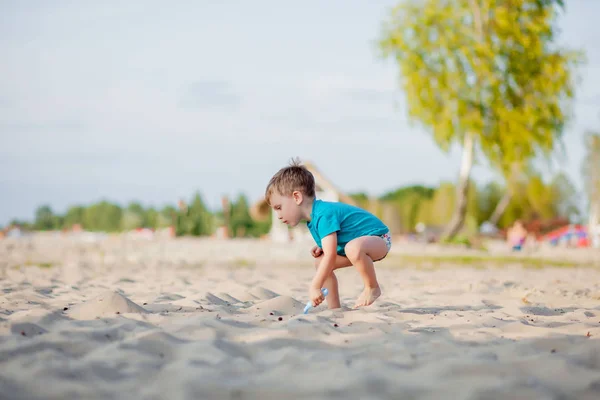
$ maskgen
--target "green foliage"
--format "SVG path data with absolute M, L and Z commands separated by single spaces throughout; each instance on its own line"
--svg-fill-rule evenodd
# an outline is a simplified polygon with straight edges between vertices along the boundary
M 500 183 L 493 181 L 483 186 L 479 193 L 478 200 L 478 210 L 479 208 L 478 220 L 482 222 L 489 220 L 495 210 L 496 207 L 504 195 L 507 189 Z
M 36 210 L 35 214 L 34 229 L 39 230 L 45 231 L 49 230 L 53 230 L 60 226 L 61 222 L 61 217 L 54 215 L 54 214 L 50 206 L 46 205 L 42 205 Z
M 171 206 L 166 206 L 156 215 L 155 224 L 153 227 L 159 229 L 168 227 L 173 225 L 176 221 L 177 211 L 175 207 Z
M 83 214 L 83 228 L 87 230 L 110 232 L 116 232 L 120 230 L 121 226 L 122 209 L 116 204 L 106 201 L 102 201 L 86 208 Z
M 229 229 L 233 237 L 243 237 L 253 228 L 253 221 L 250 215 L 248 203 L 246 197 L 243 195 L 239 195 L 238 199 L 231 205 L 229 222 Z
M 271 230 L 272 216 L 270 214 L 268 219 L 264 221 L 254 221 L 251 227 L 247 231 L 246 235 L 250 237 L 260 237 L 267 234 Z
M 456 198 L 456 190 L 454 184 L 443 182 L 435 192 L 432 201 L 432 207 L 431 205 L 432 214 L 430 215 L 431 221 L 438 225 L 446 224 L 450 221 L 455 204 Z
M 559 217 L 568 217 L 579 214 L 577 193 L 572 183 L 565 174 L 559 173 L 546 182 L 537 174 L 533 174 L 527 179 L 514 184 L 512 189 L 513 195 L 510 202 L 498 223 L 498 227 L 505 228 L 511 225 L 517 219 L 529 220 L 537 218 L 546 220 Z M 482 210 L 480 217 L 480 222 L 486 221 L 489 217 L 489 210 L 497 197 L 501 195 L 507 189 L 495 183 L 482 192 L 479 203 Z M 486 207 L 484 212 L 482 204 Z
M 268 233 L 271 227 L 271 212 L 268 219 L 264 221 L 255 221 L 250 215 L 248 201 L 245 195 L 240 194 L 236 200 L 231 205 L 229 209 L 229 214 L 227 219 L 229 231 L 232 237 L 259 237 Z M 223 216 L 223 222 L 225 222 L 225 218 Z
M 457 195 L 456 188 L 452 183 L 446 182 L 442 182 L 438 188 L 434 190 L 432 198 L 425 201 L 420 208 L 415 220 L 426 225 L 440 227 L 448 224 L 452 217 L 453 209 L 455 208 Z M 466 218 L 469 223 L 468 230 L 472 231 L 476 229 L 479 213 L 478 194 L 476 185 L 471 182 L 468 194 L 467 203 L 467 211 Z
M 211 235 L 214 230 L 214 225 L 213 216 L 206 207 L 202 199 L 201 195 L 197 192 L 194 196 L 185 213 L 180 212 L 178 216 L 178 221 L 176 231 L 177 235 L 206 236 Z
M 259 237 L 269 233 L 272 221 L 272 213 L 263 221 L 252 220 L 246 195 L 240 194 L 227 210 L 229 214 L 225 215 L 223 209 L 212 213 L 205 205 L 200 194 L 196 193 L 184 211 L 169 205 L 159 210 L 153 207 L 144 208 L 140 203 L 131 203 L 123 208 L 114 203 L 103 201 L 87 206 L 77 205 L 69 207 L 64 215 L 56 215 L 48 205 L 37 208 L 33 224 L 26 221 L 11 221 L 25 229 L 49 230 L 54 229 L 69 229 L 80 223 L 84 229 L 91 231 L 117 232 L 142 227 L 157 229 L 175 226 L 177 236 L 207 236 L 214 233 L 216 227 L 226 223 L 233 237 Z M 455 185 L 443 181 L 438 187 L 406 186 L 384 194 L 378 199 L 372 199 L 363 194 L 352 195 L 360 206 L 376 212 L 397 233 L 414 232 L 419 221 L 430 227 L 441 227 L 450 220 L 457 196 Z M 578 212 L 576 191 L 566 176 L 559 174 L 546 181 L 532 171 L 528 178 L 515 181 L 511 189 L 514 195 L 498 225 L 503 229 L 519 219 L 567 217 Z M 500 183 L 492 182 L 478 188 L 474 183 L 470 183 L 465 224 L 461 234 L 447 243 L 466 243 L 463 239 L 473 234 L 481 223 L 487 220 L 507 188 Z
M 17 219 L 12 219 L 9 223 L 5 228 L 17 226 L 20 227 L 25 230 L 31 230 L 35 229 L 33 223 L 29 222 L 29 221 Z
M 368 209 L 369 207 L 370 200 L 368 195 L 363 192 L 359 192 L 361 193 L 354 193 L 347 195 L 355 201 L 358 206 L 364 209 Z
M 433 198 L 435 192 L 434 188 L 417 185 L 406 186 L 384 194 L 379 200 L 394 206 L 400 222 L 402 232 L 413 232 L 417 223 L 420 221 L 419 216 L 422 205 Z
M 391 265 L 410 266 L 411 268 L 415 266 L 425 266 L 430 269 L 436 269 L 444 266 L 450 265 L 454 266 L 459 265 L 468 266 L 476 268 L 487 268 L 491 266 L 504 267 L 508 265 L 519 265 L 525 268 L 531 268 L 562 267 L 566 268 L 583 267 L 597 268 L 600 263 L 583 258 L 578 260 L 566 260 L 558 258 L 533 256 L 505 255 L 501 255 L 475 254 L 471 255 L 425 254 L 415 255 L 405 254 L 399 255 L 389 254 L 384 263 Z
M 71 229 L 75 224 L 83 224 L 84 215 L 85 211 L 85 207 L 78 205 L 69 207 L 63 219 L 63 228 Z
M 158 221 L 160 213 L 155 209 L 155 208 L 151 207 L 146 210 L 142 210 L 141 216 L 142 216 L 143 221 L 142 226 L 147 227 L 155 228 L 158 227 Z
M 90 231 L 115 232 L 126 231 L 144 227 L 154 229 L 159 229 L 175 226 L 176 236 L 209 236 L 215 232 L 215 228 L 225 221 L 223 211 L 211 212 L 204 203 L 200 193 L 195 193 L 189 205 L 183 211 L 171 205 L 166 206 L 159 210 L 153 207 L 144 208 L 139 202 L 133 202 L 122 208 L 117 204 L 106 201 L 102 201 L 88 206 L 76 205 L 69 207 L 64 215 L 55 214 L 48 205 L 40 206 L 36 211 L 36 216 L 34 222 L 13 220 L 8 226 L 18 225 L 27 230 L 42 230 L 71 229 L 74 225 L 79 224 L 86 230 Z M 271 226 L 271 215 L 264 221 L 254 221 L 250 215 L 248 200 L 244 195 L 240 195 L 229 210 L 230 231 L 234 233 L 234 237 L 259 237 L 268 233 Z
M 394 8 L 386 24 L 380 45 L 385 56 L 394 56 L 399 64 L 403 87 L 407 96 L 410 116 L 419 121 L 432 132 L 435 140 L 445 150 L 454 142 L 461 143 L 462 136 L 466 131 L 478 135 L 482 149 L 487 156 L 504 164 L 530 157 L 538 150 L 548 153 L 552 150 L 566 120 L 567 100 L 573 96 L 573 82 L 571 67 L 580 59 L 579 54 L 560 49 L 555 43 L 557 9 L 557 1 L 519 0 L 405 0 Z
M 137 213 L 127 209 L 122 212 L 120 223 L 120 229 L 125 231 L 137 229 L 142 227 L 143 223 L 143 216 Z
M 447 238 L 443 240 L 443 243 L 447 244 L 456 245 L 461 245 L 470 248 L 472 245 L 471 240 L 466 236 L 462 235 L 458 235 L 458 236 L 451 238 Z
M 402 187 L 390 192 L 384 194 L 381 198 L 381 200 L 386 201 L 402 201 L 407 198 L 413 198 L 417 197 L 425 199 L 431 199 L 436 189 L 432 187 L 428 187 L 420 185 L 411 185 L 409 186 Z
M 567 217 L 579 214 L 577 194 L 573 185 L 564 174 L 559 173 L 547 181 L 542 180 L 540 176 L 531 171 L 532 175 L 525 179 L 514 182 L 512 189 L 514 194 L 505 212 L 498 222 L 499 227 L 505 228 L 513 224 L 516 219 L 522 219 L 529 220 L 535 218 L 550 219 L 560 217 Z M 443 182 L 437 187 L 427 191 L 422 198 L 417 198 L 416 191 L 411 185 L 390 193 L 402 194 L 395 197 L 387 193 L 379 199 L 385 203 L 392 201 L 398 212 L 396 218 L 401 220 L 401 232 L 413 232 L 417 223 L 421 222 L 430 227 L 442 227 L 450 221 L 456 201 L 456 188 L 452 183 Z M 475 234 L 482 223 L 489 220 L 491 215 L 508 188 L 499 182 L 491 182 L 479 188 L 471 181 L 468 193 L 465 224 L 460 235 L 453 238 L 447 238 L 446 243 L 460 243 L 464 237 Z M 396 221 L 384 221 L 390 225 Z M 416 214 L 412 213 L 416 208 Z

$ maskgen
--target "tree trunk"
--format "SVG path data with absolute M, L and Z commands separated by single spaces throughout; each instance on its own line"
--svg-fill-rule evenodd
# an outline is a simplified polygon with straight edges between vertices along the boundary
M 509 190 L 507 188 L 504 195 L 498 203 L 488 221 L 496 227 L 499 220 L 510 203 L 512 196 Z
M 589 181 L 590 189 L 589 201 L 590 205 L 588 229 L 590 233 L 592 248 L 600 249 L 600 135 L 595 135 L 590 138 L 591 156 L 589 169 L 590 173 Z
M 455 237 L 462 228 L 466 217 L 471 169 L 472 169 L 474 150 L 474 136 L 472 132 L 466 132 L 463 141 L 462 159 L 458 183 L 456 193 L 456 203 L 453 215 L 450 222 L 442 236 L 442 239 L 449 240 Z M 480 44 L 484 42 L 484 36 L 482 15 L 482 11 L 478 2 L 474 0 L 469 0 L 473 16 L 473 21 L 477 36 L 477 40 Z M 476 76 L 476 83 L 474 89 L 480 91 L 480 76 Z
M 590 239 L 590 243 L 593 248 L 600 249 L 600 206 L 596 206 L 592 204 L 590 207 L 590 213 L 588 223 L 588 231 Z
M 456 194 L 456 204 L 454 212 L 450 222 L 447 227 L 443 235 L 443 239 L 452 239 L 460 231 L 464 224 L 467 209 L 470 178 L 470 175 L 473 163 L 474 147 L 474 137 L 472 133 L 466 133 L 464 138 L 461 165 L 459 177 Z

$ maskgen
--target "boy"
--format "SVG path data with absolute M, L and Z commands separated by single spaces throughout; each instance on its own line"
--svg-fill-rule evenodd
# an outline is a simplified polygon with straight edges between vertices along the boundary
M 333 270 L 354 265 L 364 281 L 364 289 L 355 303 L 355 308 L 372 304 L 381 294 L 373 263 L 384 258 L 390 250 L 391 240 L 388 227 L 372 214 L 360 208 L 342 203 L 323 201 L 315 198 L 315 181 L 311 172 L 294 160 L 291 165 L 280 169 L 271 179 L 267 186 L 265 197 L 267 202 L 276 212 L 279 220 L 293 227 L 298 225 L 302 220 L 307 221 L 307 226 L 317 245 L 310 251 L 315 260 L 316 273 L 310 286 L 309 297 L 315 307 L 325 301 L 320 288 L 328 288 L 327 303 L 330 309 L 340 308 L 338 283 Z

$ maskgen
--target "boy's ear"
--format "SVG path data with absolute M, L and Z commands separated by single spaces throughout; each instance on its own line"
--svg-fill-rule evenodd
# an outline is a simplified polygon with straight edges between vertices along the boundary
M 302 203 L 303 199 L 303 194 L 299 191 L 294 191 L 292 194 L 292 196 L 296 204 L 299 205 Z

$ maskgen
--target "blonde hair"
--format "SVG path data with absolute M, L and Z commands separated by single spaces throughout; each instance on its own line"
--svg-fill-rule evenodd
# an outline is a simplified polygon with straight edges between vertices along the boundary
M 273 193 L 277 193 L 284 196 L 292 195 L 293 191 L 299 191 L 304 195 L 310 197 L 315 197 L 315 182 L 313 174 L 297 159 L 292 159 L 289 166 L 282 168 L 270 179 L 265 192 L 265 199 L 270 206 L 270 198 Z

